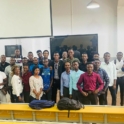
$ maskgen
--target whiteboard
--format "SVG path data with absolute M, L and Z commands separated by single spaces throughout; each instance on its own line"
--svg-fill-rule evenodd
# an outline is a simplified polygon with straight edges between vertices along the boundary
M 0 38 L 15 38 L 32 37 L 51 36 L 52 34 L 52 30 L 51 11 L 51 4 L 50 0 L 0 0 Z

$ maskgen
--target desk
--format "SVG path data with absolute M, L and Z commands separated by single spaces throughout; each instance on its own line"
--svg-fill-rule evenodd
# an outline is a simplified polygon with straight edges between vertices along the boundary
M 95 122 L 105 124 L 124 124 L 124 107 L 102 106 L 85 106 L 84 110 L 83 108 L 79 110 L 72 110 L 71 109 L 69 119 L 68 116 L 68 111 L 66 110 L 61 111 L 56 108 L 58 107 L 55 106 L 51 108 L 49 108 L 38 110 L 32 109 L 26 104 L 0 104 L 0 119 L 2 120 L 6 119 L 10 120 L 27 121 L 42 121 L 65 122 L 75 122 L 79 123 L 88 122 Z

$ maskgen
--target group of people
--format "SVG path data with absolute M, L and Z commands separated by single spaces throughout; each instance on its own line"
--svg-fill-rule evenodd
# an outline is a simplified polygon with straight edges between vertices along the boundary
M 53 58 L 54 52 L 59 52 L 60 57 L 62 57 L 62 53 L 65 52 L 66 52 L 66 57 L 67 55 L 68 50 L 72 48 L 74 51 L 74 57 L 80 59 L 82 54 L 83 53 L 87 53 L 89 58 L 88 57 L 88 61 L 92 61 L 92 57 L 93 55 L 97 50 L 97 48 L 96 47 L 88 46 L 85 48 L 84 49 L 83 43 L 82 45 L 81 43 L 79 48 L 75 45 L 71 46 L 73 47 L 68 47 L 67 45 L 61 46 L 63 47 L 56 46 L 55 50 L 52 52 L 52 58 L 55 59 Z
M 15 52 L 15 56 L 10 58 L 10 63 L 7 63 L 5 55 L 1 55 L 0 72 L 0 99 L 2 102 L 6 102 L 6 96 L 3 92 L 3 88 L 8 86 L 8 92 L 11 98 L 11 102 L 23 102 L 28 103 L 34 100 L 43 100 L 41 99 L 51 100 L 56 102 L 57 96 L 57 90 L 60 90 L 60 98 L 67 97 L 72 99 L 79 100 L 82 104 L 89 105 L 96 105 L 98 104 L 103 105 L 107 105 L 107 92 L 109 88 L 111 94 L 112 100 L 112 105 L 116 105 L 116 95 L 118 90 L 118 86 L 120 86 L 120 101 L 121 101 L 120 105 L 123 106 L 124 102 L 124 71 L 123 52 L 118 52 L 115 60 L 110 62 L 110 53 L 104 53 L 104 62 L 100 61 L 98 53 L 94 53 L 92 61 L 88 62 L 88 55 L 86 52 L 82 53 L 81 59 L 75 58 L 73 49 L 69 49 L 67 53 L 65 50 L 62 54 L 62 58 L 60 58 L 59 52 L 54 52 L 53 56 L 53 60 L 48 59 L 49 55 L 49 51 L 47 50 L 42 51 L 38 49 L 37 53 L 38 57 L 34 57 L 32 52 L 28 52 L 28 58 L 21 56 L 18 48 Z

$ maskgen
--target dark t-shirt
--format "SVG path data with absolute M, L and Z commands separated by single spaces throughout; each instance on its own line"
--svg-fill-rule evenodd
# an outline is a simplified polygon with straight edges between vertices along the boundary
M 11 64 L 7 63 L 6 61 L 4 64 L 0 63 L 0 71 L 4 72 L 6 67 Z
M 87 64 L 88 63 L 85 63 L 81 62 L 79 68 L 81 70 L 85 72 L 88 70 L 86 68 Z
M 34 64 L 32 59 L 32 61 L 30 60 L 28 60 L 28 65 L 29 67 Z

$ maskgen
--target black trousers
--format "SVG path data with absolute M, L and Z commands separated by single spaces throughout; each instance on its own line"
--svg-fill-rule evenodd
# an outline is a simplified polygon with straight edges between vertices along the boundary
M 13 95 L 14 99 L 14 103 L 23 103 L 23 101 L 19 101 L 18 97 L 15 95 Z M 22 97 L 22 92 L 20 95 L 21 99 Z
M 119 85 L 120 88 L 120 103 L 122 107 L 124 105 L 124 77 L 119 77 L 117 78 L 117 82 L 116 82 L 117 86 Z M 116 89 L 116 93 L 117 93 L 117 89 Z M 116 87 L 117 88 L 117 87 Z
M 116 89 L 113 89 L 113 86 L 109 86 L 108 88 L 111 94 L 112 100 L 112 105 L 115 106 L 116 106 Z M 107 91 L 106 93 L 106 98 L 107 98 Z M 107 99 L 106 99 L 106 103 L 108 103 L 107 100 Z
M 102 105 L 107 105 L 107 101 L 106 103 L 107 99 L 106 94 L 107 93 L 98 95 L 99 100 L 99 104 Z
M 12 93 L 12 86 L 9 86 L 8 92 L 10 95 L 11 102 L 14 103 L 15 101 L 14 102 L 14 97 Z
M 30 101 L 30 92 L 23 91 L 25 92 L 23 92 L 24 94 L 24 99 L 25 103 L 29 103 Z
M 79 100 L 79 91 L 78 90 L 74 90 L 73 88 L 72 93 L 72 99 L 77 100 Z
M 69 88 L 65 87 L 63 89 L 63 97 L 68 97 L 69 99 Z
M 52 101 L 54 101 L 56 103 L 57 90 L 60 90 L 60 79 L 54 79 L 52 89 Z
M 82 100 L 84 101 L 80 102 L 85 105 L 97 105 L 97 94 L 90 93 L 90 94 L 87 95 L 89 96 L 83 96 L 81 93 L 82 96 Z
M 45 94 L 44 95 L 45 99 L 50 101 L 51 99 L 52 101 L 52 89 L 51 89 L 46 93 L 44 90 Z

